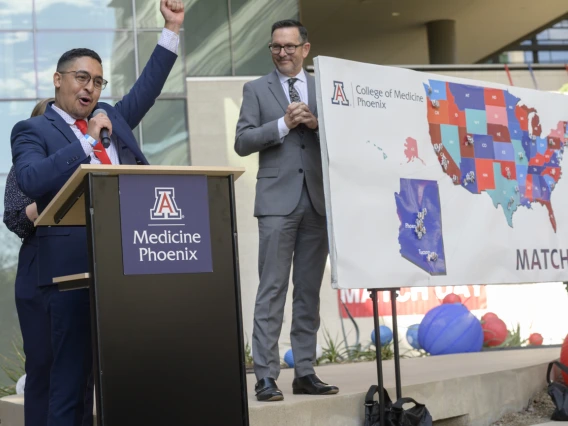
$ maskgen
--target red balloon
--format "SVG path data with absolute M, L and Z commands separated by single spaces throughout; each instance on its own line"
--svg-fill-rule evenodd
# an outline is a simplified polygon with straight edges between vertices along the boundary
M 498 317 L 495 313 L 489 312 L 487 312 L 487 313 L 483 315 L 481 319 L 483 323 L 484 322 L 488 322 L 491 319 L 498 319 Z
M 541 334 L 537 333 L 532 333 L 529 337 L 529 344 L 534 346 L 538 346 L 542 345 L 543 341 L 543 337 Z
M 560 362 L 565 365 L 568 366 L 568 334 L 565 339 L 561 349 Z M 564 383 L 568 383 L 568 374 L 562 372 L 564 380 Z
M 508 335 L 508 331 L 505 323 L 501 319 L 497 318 L 491 318 L 481 325 L 484 332 L 484 345 L 491 347 L 501 345 L 506 339 Z
M 462 303 L 461 298 L 460 296 L 455 294 L 456 293 L 448 293 L 444 298 L 442 302 L 444 304 L 449 304 Z

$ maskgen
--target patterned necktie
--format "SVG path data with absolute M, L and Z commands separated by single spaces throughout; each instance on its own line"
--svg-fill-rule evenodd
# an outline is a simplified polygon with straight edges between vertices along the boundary
M 288 78 L 290 102 L 301 102 L 301 99 L 298 92 L 294 86 L 294 83 L 299 79 L 295 78 L 290 78 L 289 80 Z
M 108 155 L 105 149 L 100 141 L 93 147 L 95 156 L 99 159 L 102 164 L 112 164 Z M 75 120 L 75 124 L 84 136 L 87 134 L 87 130 L 88 128 L 86 120 Z

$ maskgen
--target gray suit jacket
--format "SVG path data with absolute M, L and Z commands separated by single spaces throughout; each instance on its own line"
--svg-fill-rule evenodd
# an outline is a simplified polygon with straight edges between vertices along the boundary
M 315 209 L 321 216 L 325 214 L 320 145 L 318 133 L 304 126 L 293 128 L 288 135 L 280 140 L 277 120 L 284 116 L 289 103 L 281 84 L 277 72 L 273 72 L 256 80 L 246 83 L 243 90 L 243 99 L 236 131 L 235 150 L 240 156 L 246 156 L 259 151 L 259 170 L 257 176 L 256 195 L 254 216 L 288 215 L 295 209 L 299 202 L 305 177 L 309 195 Z M 315 78 L 306 73 L 308 90 L 308 105 L 313 114 L 317 116 L 315 85 Z

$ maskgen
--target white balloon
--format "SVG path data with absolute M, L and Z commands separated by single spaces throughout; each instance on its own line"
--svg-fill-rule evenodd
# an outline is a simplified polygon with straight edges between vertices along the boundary
M 23 375 L 23 376 L 18 379 L 16 386 L 16 394 L 19 395 L 23 395 L 24 393 L 26 377 L 26 374 Z
M 321 345 L 317 344 L 316 347 L 316 359 L 322 358 L 323 352 Z

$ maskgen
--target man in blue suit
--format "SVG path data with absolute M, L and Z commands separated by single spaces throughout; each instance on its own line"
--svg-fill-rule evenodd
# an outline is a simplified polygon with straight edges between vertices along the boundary
M 165 26 L 158 44 L 139 78 L 127 95 L 114 106 L 98 102 L 101 92 L 107 84 L 103 77 L 102 62 L 98 54 L 88 49 L 74 49 L 65 53 L 58 62 L 54 76 L 55 102 L 49 104 L 44 115 L 19 122 L 14 126 L 11 139 L 13 160 L 18 184 L 23 193 L 35 200 L 40 214 L 80 164 L 149 164 L 139 148 L 132 132 L 152 106 L 159 95 L 176 60 L 180 29 L 184 19 L 184 8 L 181 0 L 160 0 L 160 9 L 165 21 Z M 36 232 L 39 241 L 38 258 L 38 283 L 41 287 L 44 304 L 51 321 L 51 338 L 53 357 L 49 390 L 49 403 L 48 426 L 76 426 L 82 424 L 88 380 L 92 372 L 91 334 L 89 290 L 60 291 L 52 283 L 53 277 L 69 275 L 88 271 L 87 237 L 85 227 L 40 227 Z M 105 149 L 99 142 L 102 128 L 109 129 L 111 144 Z M 108 113 L 92 116 L 93 111 L 103 108 Z

